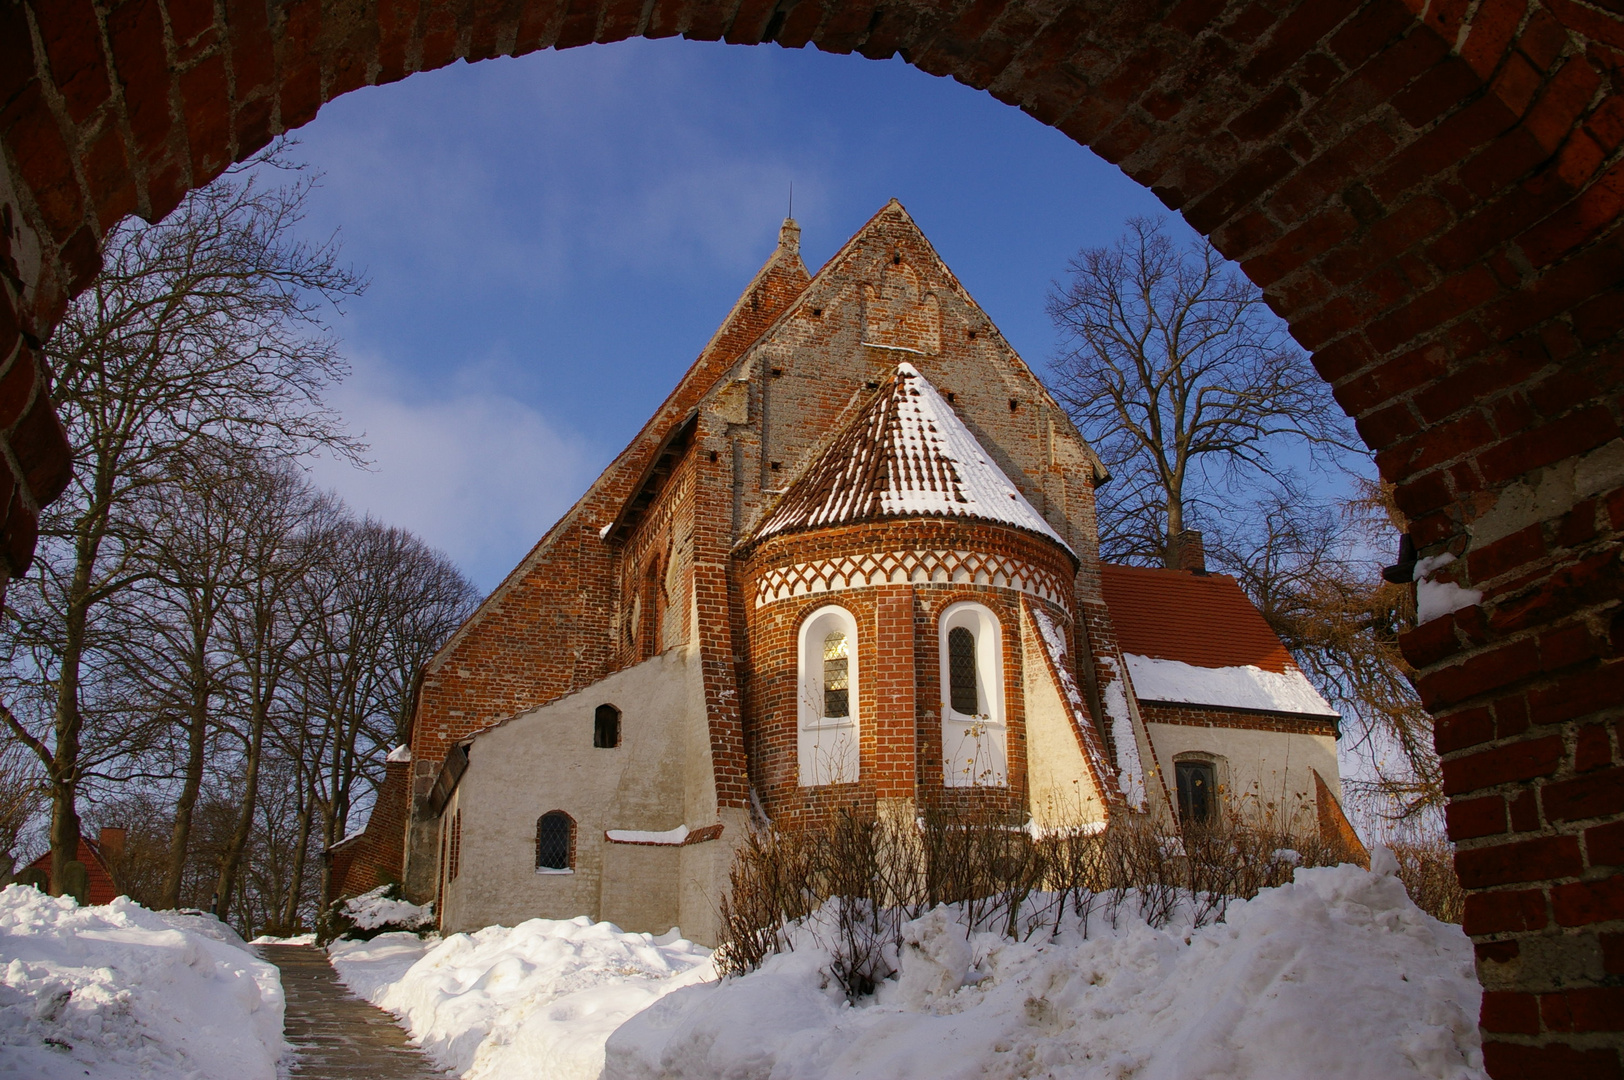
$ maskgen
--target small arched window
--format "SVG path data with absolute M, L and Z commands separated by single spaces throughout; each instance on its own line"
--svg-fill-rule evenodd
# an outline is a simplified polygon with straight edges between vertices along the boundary
M 616 748 L 620 742 L 620 731 L 621 711 L 613 705 L 605 703 L 595 709 L 593 743 L 594 748 Z
M 1175 760 L 1175 770 L 1180 818 L 1183 824 L 1209 825 L 1216 821 L 1218 805 L 1218 788 L 1215 764 L 1209 760 Z
M 943 779 L 947 787 L 1007 785 L 1007 748 L 1002 679 L 1003 655 L 1000 623 L 996 615 L 982 604 L 962 601 L 945 608 L 939 621 L 942 718 Z
M 569 872 L 573 870 L 574 838 L 575 826 L 572 817 L 561 811 L 552 811 L 541 816 L 537 821 L 536 867 L 537 873 L 550 873 Z
M 801 625 L 798 640 L 797 684 L 798 688 L 797 730 L 798 784 L 804 787 L 856 782 L 859 777 L 859 749 L 858 732 L 861 666 L 857 648 L 857 627 L 854 617 L 842 607 L 831 605 L 812 612 Z

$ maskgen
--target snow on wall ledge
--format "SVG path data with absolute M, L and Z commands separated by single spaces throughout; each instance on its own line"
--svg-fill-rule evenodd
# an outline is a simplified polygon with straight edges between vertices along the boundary
M 1439 617 L 1479 604 L 1483 598 L 1480 591 L 1466 589 L 1451 581 L 1433 579 L 1437 574 L 1455 561 L 1455 556 L 1447 553 L 1418 560 L 1412 574 L 1416 585 L 1417 624 L 1423 624 Z
M 1140 700 L 1184 703 L 1253 710 L 1333 717 L 1339 715 L 1298 670 L 1293 668 L 1284 673 L 1271 672 L 1251 665 L 1237 667 L 1207 668 L 1176 661 L 1131 654 L 1124 654 L 1136 695 Z

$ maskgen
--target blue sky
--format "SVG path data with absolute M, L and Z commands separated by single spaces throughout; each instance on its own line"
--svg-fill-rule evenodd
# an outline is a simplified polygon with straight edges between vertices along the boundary
M 412 529 L 452 555 L 482 589 L 492 588 L 633 434 L 688 366 L 775 243 L 792 184 L 806 261 L 813 270 L 890 197 L 899 197 L 973 295 L 1034 367 L 1042 371 L 1057 342 L 1043 308 L 1046 290 L 1078 248 L 1109 242 L 1130 216 L 1163 212 L 1154 197 L 1090 152 L 991 97 L 893 61 L 669 40 L 632 42 L 458 66 L 338 98 L 301 132 L 295 154 L 325 174 L 304 226 L 313 238 L 339 229 L 346 258 L 368 274 L 372 286 L 335 324 L 356 371 L 332 399 L 372 446 L 370 472 L 323 462 L 316 475 L 358 509 Z

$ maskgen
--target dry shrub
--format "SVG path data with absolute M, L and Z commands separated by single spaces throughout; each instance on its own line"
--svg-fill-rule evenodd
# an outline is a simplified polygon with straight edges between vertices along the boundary
M 1211 829 L 1187 829 L 1182 837 L 1141 819 L 1122 822 L 1102 831 L 1055 830 L 1036 835 L 997 816 L 961 810 L 929 810 L 920 817 L 891 818 L 853 808 L 751 833 L 736 855 L 722 909 L 725 936 L 716 958 L 723 975 L 744 974 L 774 953 L 791 949 L 801 933 L 830 954 L 829 976 L 853 999 L 864 996 L 896 971 L 904 923 L 943 903 L 956 906 L 969 932 L 993 932 L 1017 941 L 1059 932 L 1069 912 L 1085 936 L 1096 913 L 1115 924 L 1124 905 L 1152 926 L 1166 926 L 1183 911 L 1196 927 L 1223 919 L 1229 901 L 1290 880 L 1295 867 L 1349 862 L 1349 854 L 1312 836 L 1229 823 Z
M 1458 924 L 1462 921 L 1466 894 L 1455 872 L 1453 848 L 1446 840 L 1438 838 L 1390 842 L 1389 847 L 1398 862 L 1398 874 L 1413 902 L 1424 911 L 1441 921 Z

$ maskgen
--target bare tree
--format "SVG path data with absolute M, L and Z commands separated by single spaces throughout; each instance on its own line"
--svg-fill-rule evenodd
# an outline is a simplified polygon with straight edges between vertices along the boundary
M 163 483 L 171 461 L 202 441 L 291 455 L 320 443 L 351 454 L 357 452 L 320 396 L 346 369 L 321 317 L 326 306 L 361 289 L 359 278 L 339 265 L 334 245 L 311 246 L 291 238 L 309 181 L 271 188 L 240 172 L 195 193 L 158 225 L 124 222 L 106 237 L 102 275 L 72 303 L 46 349 L 56 377 L 52 398 L 76 455 L 73 483 L 42 518 L 38 577 L 12 585 L 13 630 L 26 646 L 31 668 L 12 677 L 27 685 L 19 700 L 35 707 L 2 715 L 10 731 L 40 758 L 51 793 L 53 882 L 74 857 L 79 831 L 78 792 L 93 771 L 96 754 L 85 754 L 87 737 L 100 746 L 119 745 L 119 734 L 96 730 L 87 700 L 87 675 L 93 675 L 97 613 L 111 598 L 153 573 L 141 557 L 147 540 L 121 508 L 151 485 Z
M 1411 589 L 1383 581 L 1376 552 L 1385 547 L 1395 526 L 1384 487 L 1364 481 L 1354 497 L 1325 504 L 1298 493 L 1276 493 L 1244 513 L 1231 512 L 1210 553 L 1216 564 L 1236 577 L 1308 677 L 1342 713 L 1353 737 L 1350 749 L 1364 757 L 1370 779 L 1344 781 L 1356 797 L 1363 797 L 1385 816 L 1409 820 L 1442 808 L 1441 770 L 1432 740 L 1432 723 L 1409 679 L 1411 670 L 1398 647 L 1398 634 L 1414 620 Z
M 231 500 L 237 522 L 232 534 L 244 568 L 232 586 L 222 620 L 221 649 L 231 660 L 231 677 L 227 690 L 239 723 L 228 728 L 240 741 L 240 759 L 243 769 L 235 825 L 222 855 L 211 909 L 222 921 L 228 917 L 260 804 L 259 789 L 267 732 L 275 711 L 288 705 L 284 689 L 312 627 L 318 622 L 319 610 L 304 601 L 303 578 L 327 558 L 342 525 L 336 500 L 314 490 L 293 465 L 265 459 L 237 462 L 215 482 L 237 490 Z
M 1275 458 L 1292 443 L 1335 453 L 1354 445 L 1346 420 L 1320 377 L 1264 303 L 1260 292 L 1202 239 L 1180 249 L 1168 237 L 1161 222 L 1136 217 L 1114 245 L 1085 250 L 1070 262 L 1067 281 L 1052 288 L 1047 307 L 1067 346 L 1053 365 L 1054 392 L 1116 477 L 1101 494 L 1101 543 L 1104 554 L 1117 559 L 1153 559 L 1175 566 L 1177 539 L 1199 513 L 1196 505 L 1220 482 L 1275 469 Z
M 325 588 L 324 612 L 312 632 L 311 659 L 300 684 L 307 697 L 301 711 L 312 731 L 319 731 L 319 770 L 311 769 L 311 802 L 319 811 L 322 847 L 330 846 L 344 837 L 357 803 L 373 793 L 381 781 L 384 758 L 392 747 L 407 741 L 418 677 L 422 667 L 471 610 L 478 597 L 472 586 L 446 557 L 406 531 L 367 519 L 350 525 L 333 548 L 336 558 Z

